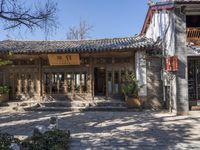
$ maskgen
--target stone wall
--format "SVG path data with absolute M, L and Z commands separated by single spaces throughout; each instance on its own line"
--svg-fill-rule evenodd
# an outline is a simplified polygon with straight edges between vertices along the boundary
M 175 21 L 176 19 L 175 26 L 175 37 L 176 41 L 175 46 L 176 51 L 175 55 L 177 55 L 179 60 L 179 69 L 176 75 L 176 82 L 177 86 L 176 90 L 177 96 L 177 114 L 179 115 L 183 115 L 188 114 L 189 107 L 188 96 L 188 88 L 187 69 L 187 56 L 188 50 L 186 46 L 186 16 L 182 13 L 180 8 L 177 6 L 175 10 Z
M 163 105 L 163 92 L 162 88 L 161 71 L 162 63 L 161 58 L 157 57 L 148 57 L 147 60 L 147 98 L 145 103 L 145 107 L 147 108 L 156 109 L 161 109 Z

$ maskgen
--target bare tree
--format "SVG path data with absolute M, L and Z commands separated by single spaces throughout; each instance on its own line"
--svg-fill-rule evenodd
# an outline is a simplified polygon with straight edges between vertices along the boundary
M 4 28 L 5 30 L 10 29 L 20 28 L 20 27 L 24 26 L 31 30 L 35 29 L 36 28 L 44 29 L 45 31 L 45 39 L 47 35 L 48 33 L 49 35 L 50 30 L 56 27 L 56 17 L 55 17 L 57 5 L 52 1 L 48 0 L 46 2 L 43 6 L 40 6 L 35 4 L 33 8 L 33 6 L 28 6 L 25 2 L 25 0 L 0 0 L 0 20 L 2 24 L 3 22 Z M 12 64 L 12 61 L 8 60 L 5 60 L 0 58 L 0 66 Z M 10 53 L 7 55 L 11 55 Z
M 29 6 L 25 2 L 25 0 L 0 0 L 0 19 L 4 26 L 4 29 L 12 29 L 23 26 L 27 27 L 27 28 L 32 30 L 36 28 L 40 28 L 43 29 L 47 28 L 47 26 L 51 27 L 56 25 L 55 22 L 56 5 L 53 1 L 47 0 L 43 6 L 39 5 Z
M 81 19 L 79 23 L 79 24 L 78 28 L 77 26 L 74 26 L 70 27 L 68 32 L 67 33 L 67 39 L 71 40 L 75 39 L 76 40 L 80 40 L 84 39 L 89 38 L 89 33 L 93 28 L 93 26 L 89 24 L 84 20 Z

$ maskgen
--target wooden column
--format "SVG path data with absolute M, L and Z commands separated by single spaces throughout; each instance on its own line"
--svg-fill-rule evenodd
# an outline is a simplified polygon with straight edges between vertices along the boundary
M 20 71 L 18 74 L 17 83 L 17 95 L 20 95 L 21 94 L 22 86 L 21 75 Z
M 81 95 L 83 92 L 82 85 L 83 87 L 82 78 L 82 72 L 80 72 L 80 87 L 79 91 Z
M 114 79 L 115 81 L 114 76 L 114 69 L 112 69 L 112 96 L 114 96 L 115 92 L 115 86 Z
M 106 84 L 105 82 L 106 86 L 106 96 L 108 99 L 108 94 L 109 96 L 108 91 L 108 69 L 106 67 Z
M 49 82 L 50 80 L 49 87 L 49 91 L 50 93 L 48 94 L 52 95 L 52 77 L 53 77 L 52 73 L 48 74 L 50 75 L 50 79 Z
M 94 59 L 95 58 L 91 57 L 91 66 L 90 70 L 91 76 L 91 86 L 92 98 L 94 101 Z
M 60 82 L 59 77 L 59 73 L 57 73 L 57 79 L 56 83 L 57 89 L 57 94 L 59 94 L 60 88 Z
M 72 73 L 72 98 L 75 98 L 75 75 L 76 74 Z
M 45 85 L 44 77 L 44 73 L 42 69 L 42 60 L 40 57 L 38 60 L 38 69 L 36 83 L 36 91 L 38 96 L 43 96 L 45 93 L 45 88 L 44 83 Z
M 90 61 L 88 70 L 87 75 L 88 76 L 87 79 L 88 77 L 87 84 L 87 93 L 89 94 L 89 98 L 90 96 L 93 97 L 93 66 L 92 61 L 93 63 L 92 56 L 90 56 Z
M 42 77 L 42 82 L 41 82 L 40 82 L 39 78 L 38 80 L 41 84 L 42 83 L 42 88 L 41 86 L 42 90 L 42 96 L 46 94 L 46 85 L 45 87 L 46 83 L 46 77 L 44 73 L 41 74 L 43 74 Z M 39 85 L 38 83 L 37 85 Z M 40 74 L 39 75 L 40 77 Z M 39 86 L 38 87 L 39 89 Z M 38 91 L 39 93 L 39 90 Z
M 87 93 L 92 95 L 91 92 L 92 94 L 91 85 L 91 79 L 90 68 L 89 66 L 87 73 L 87 84 L 86 82 L 87 86 Z
M 14 71 L 11 75 L 11 82 L 12 86 L 11 84 L 12 92 L 11 90 L 12 94 L 12 97 L 14 97 L 15 93 L 15 75 Z
M 68 86 L 67 73 L 65 71 L 64 78 L 64 94 L 68 94 Z
M 28 85 L 27 74 L 24 74 L 24 94 L 26 95 L 28 92 Z
M 3 85 L 6 85 L 6 71 L 4 69 L 3 74 Z
M 121 70 L 119 70 L 118 72 L 119 76 L 118 74 L 119 78 L 118 80 L 119 86 L 119 93 L 121 96 Z
M 35 77 L 35 73 L 34 73 L 32 74 L 31 75 L 30 88 L 30 95 L 33 96 L 34 94 L 34 87 Z
M 40 81 L 40 76 L 39 78 L 40 74 L 38 72 L 37 79 L 35 76 L 36 84 L 36 92 L 38 96 L 42 96 L 40 95 L 41 93 L 41 82 L 42 84 L 44 83 Z M 42 87 L 42 91 L 44 89 L 44 87 Z M 44 92 L 42 92 L 42 93 L 43 93 Z

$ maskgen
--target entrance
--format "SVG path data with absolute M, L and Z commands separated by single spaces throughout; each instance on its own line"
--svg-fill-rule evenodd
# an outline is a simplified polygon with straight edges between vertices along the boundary
M 45 73 L 45 81 L 46 93 L 49 94 L 64 94 L 64 73 Z
M 197 105 L 198 101 L 200 102 L 200 58 L 196 58 L 197 57 L 193 58 L 189 58 L 188 61 L 188 88 L 189 100 L 190 106 L 194 106 Z
M 106 94 L 106 72 L 105 68 L 101 67 L 97 67 L 95 68 L 94 69 L 94 94 L 97 96 L 105 96 Z

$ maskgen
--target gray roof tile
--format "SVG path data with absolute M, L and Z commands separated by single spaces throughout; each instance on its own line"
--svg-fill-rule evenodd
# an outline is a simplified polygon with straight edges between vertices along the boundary
M 137 35 L 137 36 L 121 38 L 100 39 L 94 40 L 84 40 L 64 41 L 23 41 L 9 40 L 1 41 L 0 44 L 0 52 L 9 52 L 11 51 L 15 53 L 50 53 L 61 52 L 59 53 L 66 52 L 77 52 L 81 53 L 88 52 L 92 52 L 113 51 L 117 51 L 125 49 L 152 49 L 154 44 L 153 40 L 149 39 L 145 38 L 147 37 Z

